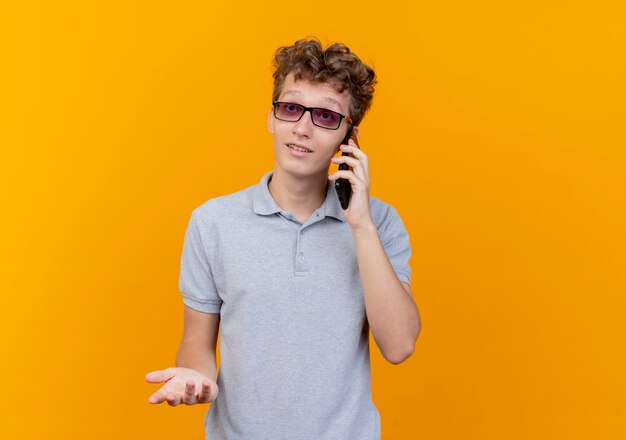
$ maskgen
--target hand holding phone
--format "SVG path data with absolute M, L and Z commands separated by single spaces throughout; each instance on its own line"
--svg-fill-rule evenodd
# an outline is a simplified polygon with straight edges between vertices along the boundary
M 348 179 L 338 178 L 335 182 L 335 188 L 341 205 L 344 210 L 348 208 L 350 199 L 352 194 L 351 184 Z M 354 131 L 351 126 L 341 144 L 348 144 L 349 139 L 352 139 L 358 148 L 359 148 L 358 140 Z M 349 166 L 345 163 L 341 163 L 338 167 L 339 170 L 349 170 Z M 342 156 L 352 156 L 346 152 L 342 152 Z

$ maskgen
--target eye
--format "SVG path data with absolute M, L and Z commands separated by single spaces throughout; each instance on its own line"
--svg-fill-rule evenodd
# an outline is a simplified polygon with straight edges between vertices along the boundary
M 314 113 L 314 121 L 315 121 L 322 126 L 328 128 L 336 128 L 340 124 L 341 118 L 340 114 L 330 110 L 322 109 L 317 109 Z
M 290 113 L 295 113 L 299 112 L 299 106 L 295 104 L 287 104 L 284 106 L 286 111 Z

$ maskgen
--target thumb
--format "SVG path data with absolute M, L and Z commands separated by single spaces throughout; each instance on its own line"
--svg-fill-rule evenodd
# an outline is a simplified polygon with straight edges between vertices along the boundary
M 166 382 L 174 376 L 174 373 L 169 369 L 165 370 L 158 370 L 147 373 L 145 377 L 146 381 L 150 383 L 155 383 Z

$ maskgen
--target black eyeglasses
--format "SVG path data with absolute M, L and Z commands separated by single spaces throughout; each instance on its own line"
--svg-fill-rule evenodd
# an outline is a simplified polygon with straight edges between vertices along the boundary
M 294 103 L 273 101 L 274 111 L 274 116 L 280 120 L 290 122 L 298 122 L 306 111 L 310 112 L 313 124 L 325 129 L 336 130 L 340 127 L 342 119 L 346 119 L 348 123 L 352 124 L 353 122 L 349 116 L 323 108 L 309 107 Z

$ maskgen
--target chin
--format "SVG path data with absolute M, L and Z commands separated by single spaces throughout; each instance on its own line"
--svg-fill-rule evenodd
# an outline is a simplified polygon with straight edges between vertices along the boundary
M 278 170 L 279 168 L 282 172 L 297 178 L 308 178 L 321 175 L 328 176 L 328 167 L 324 168 L 314 168 L 310 166 L 301 166 L 301 164 L 288 164 L 277 162 L 275 166 Z

